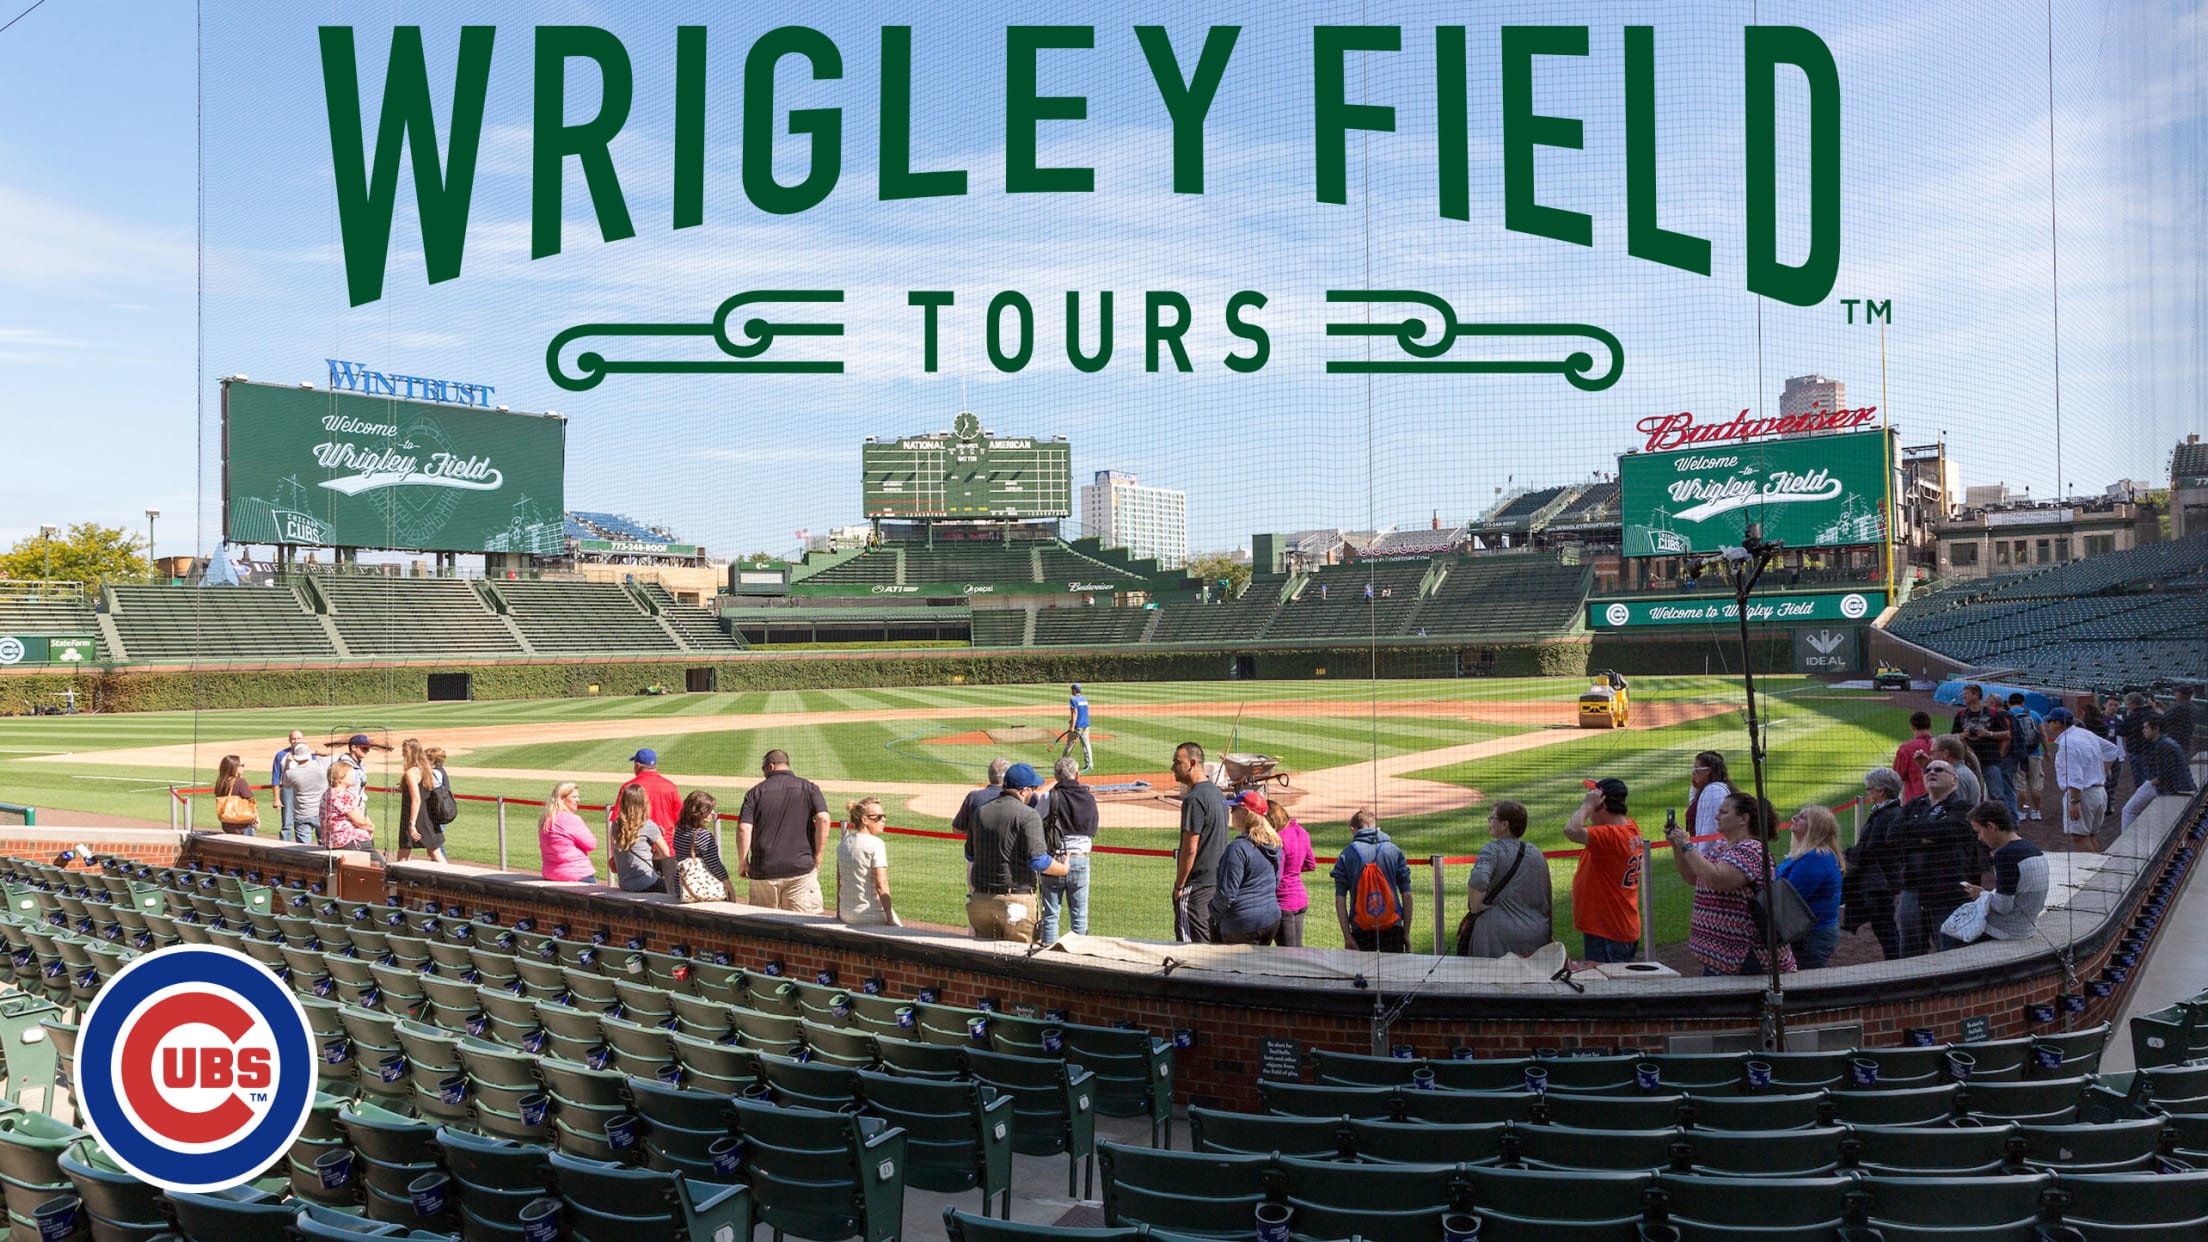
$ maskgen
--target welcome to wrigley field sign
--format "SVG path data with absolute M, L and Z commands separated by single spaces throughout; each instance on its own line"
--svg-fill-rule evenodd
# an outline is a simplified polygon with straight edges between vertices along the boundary
M 1839 434 L 1800 434 L 1864 425 L 1876 411 L 1870 408 L 1751 420 L 1744 411 L 1728 422 L 1696 425 L 1690 413 L 1641 420 L 1648 450 L 1620 457 L 1622 552 L 1627 557 L 1714 554 L 1727 545 L 1739 545 L 1749 524 L 1759 524 L 1763 539 L 1782 541 L 1789 549 L 1879 544 L 1886 539 L 1889 495 L 1885 433 L 1877 430 Z M 1791 438 L 1752 440 L 1748 437 L 1775 434 Z

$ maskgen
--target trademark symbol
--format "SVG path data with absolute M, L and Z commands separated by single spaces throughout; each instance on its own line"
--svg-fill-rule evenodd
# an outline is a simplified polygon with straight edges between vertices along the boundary
M 1858 305 L 1862 305 L 1864 312 L 1864 323 L 1868 325 L 1881 319 L 1890 324 L 1894 321 L 1890 299 L 1849 298 L 1838 300 L 1846 308 L 1847 322 L 1851 324 L 1856 323 L 1855 310 Z
M 248 1092 L 249 1099 L 255 1104 L 268 1102 L 269 1097 L 268 1093 L 259 1091 Z

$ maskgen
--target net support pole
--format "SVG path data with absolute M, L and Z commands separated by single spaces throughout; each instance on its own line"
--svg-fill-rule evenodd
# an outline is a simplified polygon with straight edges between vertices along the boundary
M 194 820 L 192 798 L 188 795 L 183 798 L 183 811 L 184 831 L 196 831 Z
M 498 864 L 502 872 L 508 868 L 507 811 L 506 799 L 499 795 L 496 805 L 497 827 L 497 848 Z
M 1432 876 L 1432 929 L 1433 951 L 1436 956 L 1446 955 L 1452 946 L 1445 945 L 1444 911 L 1445 905 L 1445 880 L 1443 856 L 1437 854 L 1429 857 L 1430 869 Z
M 176 787 L 172 785 L 169 789 L 170 794 L 169 813 L 169 825 L 172 832 L 179 831 L 180 817 L 179 799 L 176 793 Z
M 1653 845 L 1644 837 L 1640 843 L 1642 887 L 1641 892 L 1642 899 L 1638 904 L 1640 928 L 1640 957 L 1647 961 L 1655 961 L 1653 898 L 1654 887 L 1650 880 L 1653 875 Z

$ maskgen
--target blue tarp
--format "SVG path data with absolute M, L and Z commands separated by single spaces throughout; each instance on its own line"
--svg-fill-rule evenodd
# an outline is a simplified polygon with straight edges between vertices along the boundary
M 2024 694 L 2026 708 L 2033 713 L 2043 714 L 2060 703 L 2041 692 L 2022 686 L 1985 682 L 1971 682 L 1960 678 L 1943 682 L 1935 689 L 1934 698 L 1937 703 L 1960 706 L 1963 700 L 1965 685 L 1976 684 L 1982 686 L 1989 699 L 1995 699 L 2005 704 L 2009 694 L 2020 692 Z
M 214 556 L 210 558 L 201 582 L 200 586 L 242 586 L 242 580 L 238 572 L 231 548 L 225 544 L 219 546 Z

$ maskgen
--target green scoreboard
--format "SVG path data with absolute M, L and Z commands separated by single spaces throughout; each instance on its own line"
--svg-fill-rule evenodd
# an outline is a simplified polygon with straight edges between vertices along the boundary
M 976 415 L 960 412 L 950 433 L 865 444 L 862 454 L 864 511 L 868 518 L 909 519 L 1010 519 L 1067 517 L 1072 510 L 1070 445 L 1062 439 L 992 438 L 984 432 Z
M 565 420 L 555 415 L 510 413 L 460 405 L 226 380 L 222 392 L 223 536 L 232 543 L 551 555 L 563 551 Z

